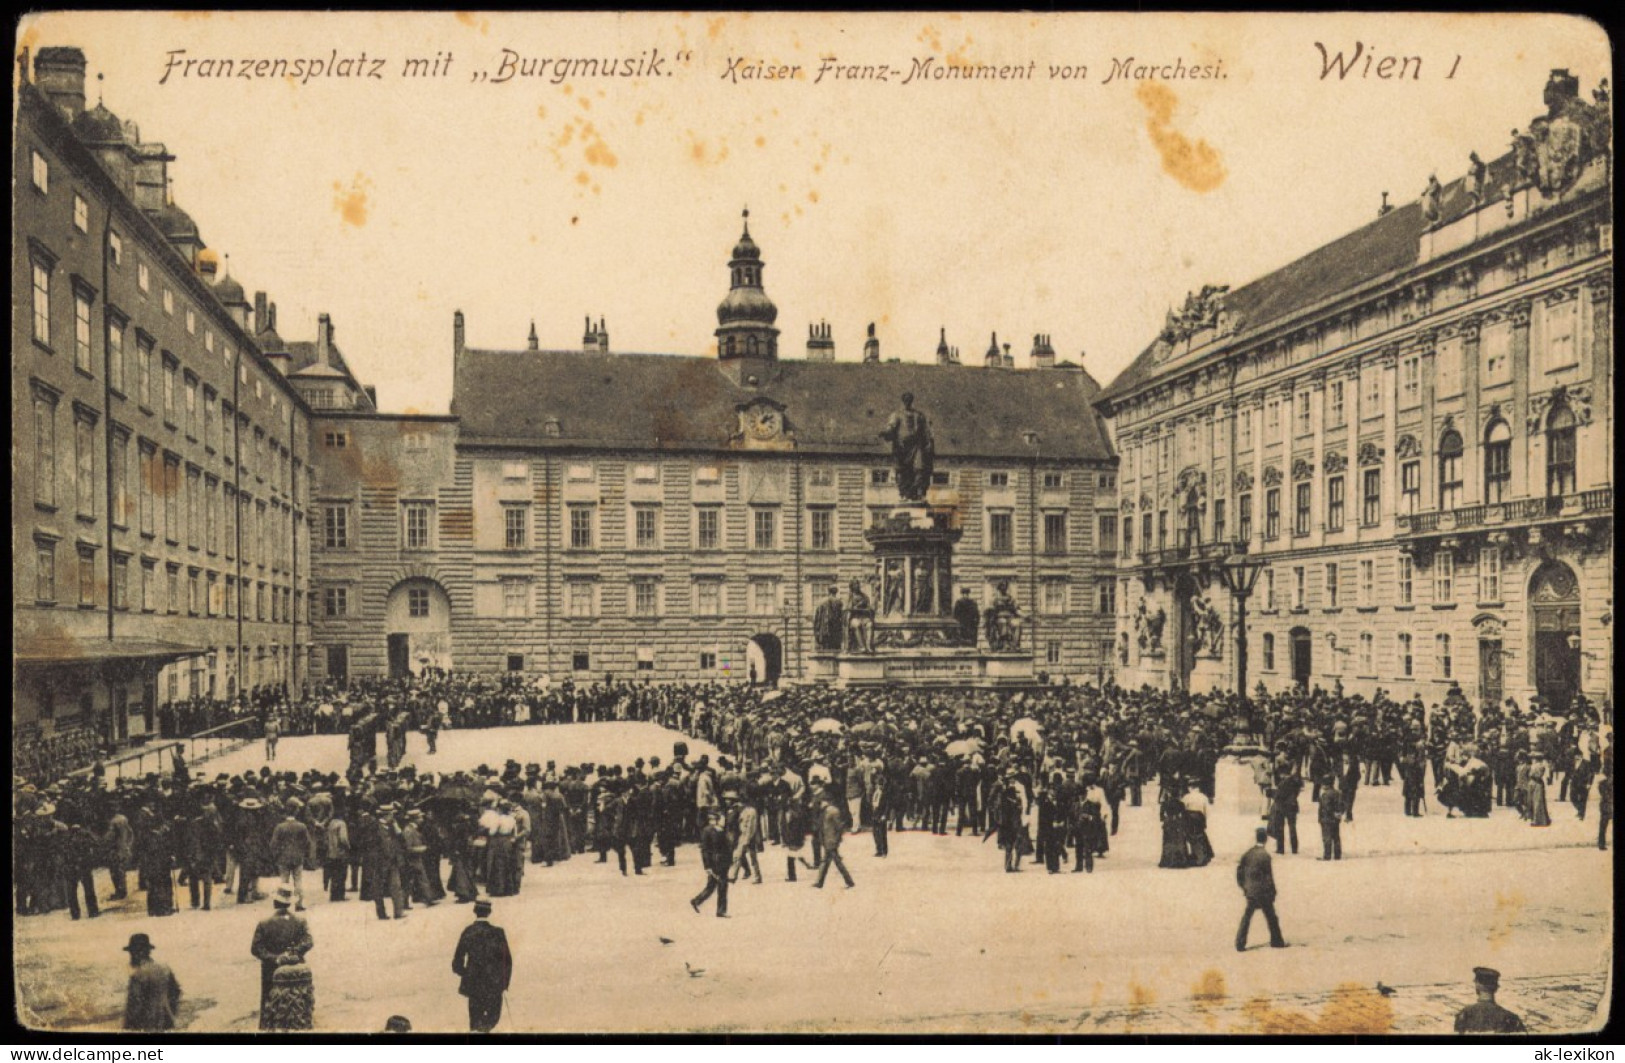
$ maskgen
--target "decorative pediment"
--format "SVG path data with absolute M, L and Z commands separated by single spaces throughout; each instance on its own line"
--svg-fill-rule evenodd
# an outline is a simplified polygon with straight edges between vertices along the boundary
M 1559 385 L 1550 391 L 1531 396 L 1528 401 L 1527 429 L 1531 433 L 1542 431 L 1551 409 L 1559 405 L 1566 405 L 1573 413 L 1578 424 L 1590 424 L 1592 417 L 1591 409 L 1592 391 L 1588 382 L 1570 385 Z
M 1263 482 L 1266 487 L 1275 486 L 1279 485 L 1283 479 L 1281 471 L 1278 466 L 1267 466 L 1263 471 Z
M 1315 468 L 1313 463 L 1303 458 L 1296 458 L 1292 466 L 1292 477 L 1295 482 L 1311 478 L 1314 474 Z
M 1181 505 L 1186 504 L 1186 498 L 1192 490 L 1196 490 L 1198 506 L 1206 501 L 1208 474 L 1194 465 L 1190 465 L 1180 472 L 1176 481 L 1175 492 L 1177 499 Z
M 1504 630 L 1504 623 L 1500 617 L 1489 613 L 1480 613 L 1471 620 L 1479 641 L 1499 641 L 1503 638 Z
M 1347 466 L 1347 458 L 1340 452 L 1332 452 L 1325 455 L 1323 464 L 1324 470 L 1327 474 L 1335 474 L 1343 472 Z
M 1153 507 L 1153 500 L 1150 493 L 1142 492 L 1139 498 L 1139 506 L 1141 510 L 1150 511 Z
M 1135 506 L 1133 499 L 1129 498 L 1124 498 L 1121 503 L 1120 507 L 1123 513 L 1130 513 L 1134 512 Z
M 1229 286 L 1204 285 L 1200 292 L 1188 293 L 1182 309 L 1168 311 L 1164 328 L 1160 337 L 1165 343 L 1174 344 L 1204 330 L 1217 328 Z
M 1422 453 L 1422 447 L 1415 435 L 1407 434 L 1399 437 L 1396 443 L 1396 456 L 1400 459 L 1419 457 Z
M 1375 443 L 1370 441 L 1360 443 L 1357 454 L 1358 465 L 1365 466 L 1380 464 L 1384 457 L 1385 453 L 1384 449 Z
M 1245 469 L 1237 470 L 1234 480 L 1235 488 L 1237 492 L 1243 492 L 1250 491 L 1254 485 L 1254 478 L 1251 472 Z

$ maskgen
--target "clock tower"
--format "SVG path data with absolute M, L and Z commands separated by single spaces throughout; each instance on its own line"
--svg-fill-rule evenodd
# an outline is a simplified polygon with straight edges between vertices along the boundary
M 720 366 L 737 385 L 756 386 L 767 383 L 776 368 L 778 330 L 774 326 L 778 310 L 762 288 L 763 264 L 759 250 L 748 230 L 748 210 L 744 210 L 744 229 L 730 260 L 730 290 L 718 308 L 717 348 Z

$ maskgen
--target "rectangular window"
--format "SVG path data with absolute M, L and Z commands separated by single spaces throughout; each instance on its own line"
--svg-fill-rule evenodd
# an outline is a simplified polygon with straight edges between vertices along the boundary
M 1238 415 L 1238 449 L 1243 451 L 1252 449 L 1253 444 L 1253 414 L 1251 410 L 1247 410 Z
M 1486 603 L 1501 602 L 1501 585 L 1502 557 L 1500 549 L 1487 545 L 1479 551 L 1479 578 L 1478 601 Z
M 56 506 L 56 440 L 55 425 L 58 400 L 55 396 L 36 388 L 33 394 L 33 405 L 35 440 L 35 466 L 34 471 L 36 504 L 49 508 Z
M 196 317 L 195 312 L 191 307 L 187 307 L 185 314 L 185 325 L 187 333 L 196 335 Z
M 1154 547 L 1154 514 L 1147 512 L 1142 514 L 1141 525 L 1141 551 L 1150 552 Z
M 1058 641 L 1050 641 L 1046 643 L 1045 656 L 1045 661 L 1048 666 L 1057 666 L 1061 663 L 1062 657 L 1062 643 Z
M 37 258 L 32 261 L 32 284 L 33 302 L 32 307 L 33 339 L 48 347 L 51 341 L 50 292 L 51 265 Z
M 76 290 L 74 294 L 75 327 L 74 334 L 74 350 L 75 368 L 84 373 L 93 374 L 91 332 L 91 298 L 86 292 Z
M 1067 514 L 1063 512 L 1048 512 L 1043 515 L 1044 527 L 1043 549 L 1046 554 L 1064 554 L 1068 550 L 1067 527 Z
M 1101 552 L 1107 554 L 1115 553 L 1118 548 L 1118 517 L 1114 514 L 1104 514 L 1099 516 L 1099 540 L 1098 547 Z
M 1483 448 L 1485 489 L 1485 503 L 1497 504 L 1505 501 L 1509 492 L 1511 464 L 1511 439 L 1496 439 L 1493 435 Z M 1504 432 L 1505 425 L 1496 426 Z
M 1275 642 L 1274 635 L 1270 633 L 1265 633 L 1262 638 L 1262 649 L 1263 667 L 1265 671 L 1275 671 Z
M 572 653 L 572 670 L 576 672 L 589 672 L 591 669 L 591 657 L 589 652 L 585 651 L 576 651 Z
M 658 585 L 655 580 L 642 579 L 633 581 L 633 593 L 632 612 L 634 616 L 643 617 L 654 617 L 658 615 Z
M 329 431 L 324 433 L 324 446 L 330 449 L 347 449 L 347 433 L 336 431 Z
M 580 550 L 592 549 L 595 541 L 594 528 L 594 507 L 590 505 L 572 505 L 568 507 L 570 535 L 570 548 Z
M 567 584 L 567 607 L 568 615 L 573 618 L 592 618 L 596 612 L 596 584 L 587 580 L 574 580 Z
M 1421 510 L 1421 487 L 1420 476 L 1421 466 L 1419 461 L 1409 461 L 1401 464 L 1401 484 L 1402 510 L 1407 515 L 1414 515 Z
M 1266 416 L 1265 420 L 1267 432 L 1271 433 L 1272 439 L 1279 430 L 1280 426 L 1280 400 L 1270 400 L 1266 405 Z
M 325 587 L 322 591 L 323 612 L 325 616 L 333 618 L 344 617 L 349 614 L 349 596 L 347 587 Z
M 1097 611 L 1102 615 L 1110 616 L 1115 614 L 1116 610 L 1117 592 L 1116 582 L 1112 580 L 1102 580 L 1097 585 Z
M 695 616 L 714 617 L 721 615 L 721 582 L 716 580 L 704 580 L 695 582 Z
M 752 540 L 753 548 L 759 550 L 770 550 L 776 547 L 777 510 L 758 508 L 752 511 Z
M 42 603 L 55 603 L 56 597 L 55 562 L 56 550 L 55 543 L 51 541 L 36 540 L 36 601 Z
M 654 648 L 645 646 L 636 648 L 636 670 L 640 672 L 652 672 L 654 668 Z
M 1013 531 L 1013 514 L 1009 511 L 994 511 L 989 513 L 989 529 L 988 552 L 993 553 L 1013 553 L 1014 536 Z
M 1414 603 L 1413 591 L 1413 558 L 1408 554 L 1398 554 L 1397 578 L 1398 604 L 1408 606 Z
M 171 614 L 178 614 L 180 610 L 181 599 L 180 580 L 180 571 L 178 565 L 168 565 L 166 573 L 166 603 L 167 611 Z M 263 597 L 261 603 L 262 607 L 259 619 L 263 620 Z
M 1434 604 L 1448 604 L 1454 602 L 1454 554 L 1448 550 L 1439 550 L 1435 557 L 1434 566 Z
M 1157 545 L 1158 549 L 1164 549 L 1167 545 L 1168 515 L 1167 510 L 1160 510 L 1157 515 Z
M 988 474 L 988 485 L 990 489 L 1001 489 L 1010 487 L 1010 474 L 1006 471 L 993 471 Z
M 1213 501 L 1213 539 L 1216 543 L 1224 541 L 1226 529 L 1226 499 L 1218 498 Z
M 179 458 L 166 455 L 164 462 L 164 471 L 165 539 L 172 544 L 179 544 L 181 530 L 180 525 L 181 475 Z
M 1307 391 L 1300 391 L 1296 396 L 1296 411 L 1297 431 L 1298 435 L 1309 435 L 1312 430 L 1312 395 Z
M 426 588 L 408 588 L 408 618 L 428 618 L 430 614 L 430 591 Z
M 219 486 L 216 478 L 210 477 L 205 480 L 205 547 L 210 554 L 218 553 L 219 499 Z
M 815 508 L 809 510 L 810 532 L 810 549 L 822 551 L 834 549 L 834 510 L 827 508 Z
M 1326 608 L 1338 608 L 1340 604 L 1339 591 L 1340 565 L 1334 562 L 1325 564 L 1325 580 Z
M 108 375 L 109 385 L 114 391 L 123 394 L 126 389 L 126 360 L 127 356 L 124 345 L 124 326 L 120 321 L 110 318 L 107 323 Z
M 521 550 L 526 548 L 528 543 L 528 507 L 521 504 L 505 504 L 503 510 L 504 548 L 510 550 Z
M 1277 607 L 1275 570 L 1271 568 L 1265 571 L 1264 594 L 1264 604 L 1263 608 L 1267 611 L 1274 611 Z
M 1050 579 L 1042 582 L 1040 603 L 1042 614 L 1057 616 L 1066 614 L 1068 603 L 1068 583 L 1063 580 Z
M 650 550 L 659 548 L 659 509 L 652 506 L 638 506 L 633 509 L 634 539 L 634 548 L 644 550 Z
M 510 618 L 522 618 L 528 614 L 528 582 L 523 579 L 502 579 L 503 616 Z
M 1480 333 L 1480 356 L 1483 367 L 1481 385 L 1487 388 L 1509 383 L 1511 379 L 1511 365 L 1510 352 L 1511 330 L 1505 325 L 1497 327 L 1486 327 Z
M 1362 525 L 1368 527 L 1373 526 L 1380 522 L 1381 514 L 1381 469 L 1373 469 L 1362 470 Z
M 633 482 L 647 484 L 658 483 L 659 478 L 657 465 L 649 464 L 634 465 L 632 476 Z
M 141 583 L 141 596 L 142 608 L 144 612 L 156 612 L 157 581 L 155 564 L 151 562 L 142 562 Z
M 49 193 L 49 164 L 45 157 L 37 150 L 31 150 L 32 182 L 35 189 L 42 193 Z
M 122 610 L 129 610 L 129 557 L 120 555 L 114 557 L 113 572 L 113 604 L 115 609 Z
M 835 482 L 834 469 L 829 467 L 814 467 L 808 471 L 808 485 L 814 487 L 833 487 Z
M 1343 530 L 1345 505 L 1344 494 L 1344 477 L 1340 475 L 1327 478 L 1327 530 L 1334 532 Z
M 717 550 L 720 545 L 720 521 L 721 511 L 719 507 L 707 506 L 696 509 L 696 548 L 702 550 Z
M 323 538 L 324 546 L 331 549 L 343 549 L 349 547 L 348 522 L 348 507 L 341 505 L 324 506 L 323 527 Z
M 751 609 L 752 614 L 759 617 L 777 615 L 779 611 L 779 582 L 775 580 L 753 580 L 750 585 Z
M 153 341 L 149 338 L 137 335 L 137 386 L 136 397 L 138 404 L 144 408 L 150 408 L 152 400 L 151 392 L 155 353 Z
M 1570 301 L 1561 304 L 1545 306 L 1544 323 L 1546 345 L 1546 371 L 1553 371 L 1578 364 L 1575 338 L 1577 301 Z
M 1311 522 L 1311 485 L 1308 481 L 1295 485 L 1295 511 L 1294 536 L 1305 536 L 1309 534 Z
M 127 527 L 130 516 L 130 504 L 128 488 L 129 436 L 127 432 L 115 429 L 112 438 L 109 462 L 113 491 L 111 522 L 118 527 Z
M 1411 678 L 1414 674 L 1413 638 L 1410 633 L 1402 632 L 1398 636 L 1398 654 L 1401 676 Z
M 109 254 L 112 265 L 116 268 L 122 266 L 122 238 L 116 230 L 110 230 L 108 238 Z
M 1266 493 L 1266 524 L 1264 535 L 1265 540 L 1274 540 L 1280 537 L 1280 488 L 1269 488 Z
M 1133 537 L 1134 525 L 1131 517 L 1124 517 L 1122 524 L 1122 553 L 1125 558 L 1133 553 Z
M 1064 489 L 1064 474 L 1059 472 L 1044 472 L 1042 484 L 1043 489 L 1051 491 L 1060 490 Z
M 717 656 L 715 652 L 703 651 L 699 653 L 699 668 L 703 671 L 712 671 L 716 669 L 717 665 Z
M 143 293 L 150 291 L 150 269 L 148 265 L 145 261 L 138 262 L 138 284 L 139 290 Z
M 1306 608 L 1306 569 L 1302 566 L 1296 566 L 1293 570 L 1293 610 L 1302 610 Z
M 403 503 L 403 548 L 410 550 L 430 549 L 431 545 L 431 506 L 428 502 L 411 501 Z
M 198 468 L 188 468 L 186 478 L 186 519 L 187 543 L 190 549 L 196 550 L 200 544 L 199 540 L 202 522 L 200 516 L 201 477 Z
M 1345 422 L 1345 383 L 1341 381 L 1333 381 L 1330 385 L 1328 404 L 1328 422 L 1331 427 L 1341 427 Z
M 172 289 L 166 286 L 162 293 L 161 303 L 165 314 L 172 316 L 174 312 L 174 297 Z
M 77 552 L 78 604 L 84 608 L 93 608 L 96 603 L 96 577 L 95 554 L 93 550 L 81 547 Z
M 1250 541 L 1252 536 L 1252 494 L 1243 494 L 1238 497 L 1238 539 L 1244 543 Z
M 1453 664 L 1451 648 L 1451 635 L 1443 633 L 1436 635 L 1436 647 L 1439 678 L 1448 679 L 1453 677 Z
M 524 669 L 524 655 L 520 654 L 506 654 L 507 668 L 508 672 L 522 672 Z
M 212 452 L 215 448 L 217 440 L 217 417 L 216 402 L 217 394 L 212 388 L 204 387 L 202 403 L 203 411 L 203 441 L 206 447 Z
M 179 370 L 178 363 L 166 356 L 163 367 L 163 418 L 172 428 L 175 424 L 177 379 Z
M 1367 607 L 1375 605 L 1375 587 L 1374 574 L 1375 564 L 1373 560 L 1360 560 L 1359 567 L 1358 605 Z
M 1417 355 L 1402 359 L 1399 364 L 1400 374 L 1400 408 L 1409 408 L 1420 404 L 1420 359 Z

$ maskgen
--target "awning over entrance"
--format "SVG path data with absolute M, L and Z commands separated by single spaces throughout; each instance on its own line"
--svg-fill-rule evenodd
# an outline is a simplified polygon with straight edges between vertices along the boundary
M 160 640 L 132 638 L 96 639 L 77 639 L 69 637 L 20 639 L 14 650 L 14 661 L 20 667 L 55 667 L 118 661 L 150 661 L 161 663 L 205 655 L 210 652 L 210 648 Z

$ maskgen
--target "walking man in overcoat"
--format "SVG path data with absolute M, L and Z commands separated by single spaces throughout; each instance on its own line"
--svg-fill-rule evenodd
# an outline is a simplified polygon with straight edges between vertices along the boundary
M 1237 868 L 1237 882 L 1246 899 L 1246 907 L 1237 932 L 1236 947 L 1238 952 L 1245 951 L 1250 922 L 1255 912 L 1263 911 L 1270 934 L 1270 946 L 1276 948 L 1286 947 L 1274 906 L 1276 895 L 1270 855 L 1267 848 L 1267 828 L 1261 827 L 1256 829 L 1256 845 L 1243 854 Z
M 152 960 L 153 946 L 147 933 L 134 933 L 125 949 L 130 955 L 131 972 L 128 985 L 123 1029 L 134 1031 L 158 1032 L 174 1029 L 181 989 L 170 968 Z
M 513 962 L 505 931 L 489 922 L 493 907 L 489 898 L 479 897 L 474 902 L 475 921 L 462 932 L 452 961 L 452 972 L 461 978 L 459 992 L 467 998 L 471 1032 L 491 1031 L 500 1019 L 503 995 L 510 984 Z

